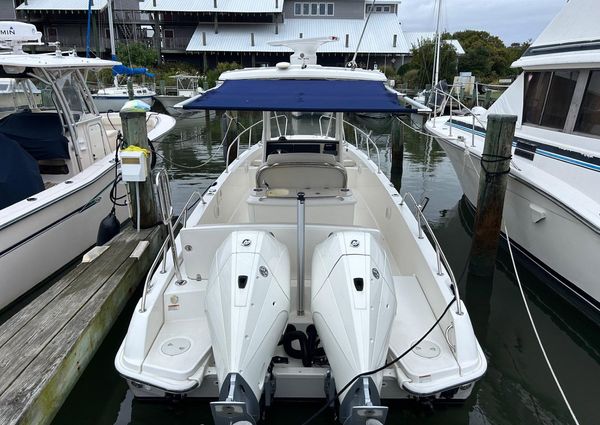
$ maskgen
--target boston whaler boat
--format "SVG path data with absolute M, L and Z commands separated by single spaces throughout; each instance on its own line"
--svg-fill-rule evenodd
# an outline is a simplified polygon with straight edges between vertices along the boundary
M 383 73 L 351 68 L 331 68 L 315 65 L 314 56 L 300 55 L 299 64 L 279 63 L 277 67 L 231 71 L 220 75 L 221 85 L 183 103 L 185 109 L 236 110 L 263 110 L 261 141 L 245 149 L 225 170 L 188 215 L 180 216 L 183 228 L 169 250 L 167 241 L 149 274 L 142 298 L 136 307 L 126 336 L 116 356 L 115 365 L 137 397 L 212 397 L 211 409 L 216 424 L 255 423 L 275 398 L 326 398 L 331 405 L 339 398 L 339 420 L 346 424 L 384 424 L 388 408 L 381 406 L 381 400 L 420 397 L 462 400 L 470 395 L 474 382 L 484 374 L 487 364 L 449 268 L 433 234 L 433 245 L 423 233 L 429 228 L 420 209 L 416 220 L 407 203 L 414 199 L 408 193 L 403 199 L 370 156 L 345 139 L 343 113 L 356 111 L 402 113 L 396 93 L 386 87 Z M 324 129 L 304 134 L 287 134 L 287 120 L 272 111 L 334 111 Z M 157 180 L 165 224 L 171 226 L 168 185 L 165 172 Z M 258 122 L 237 137 L 237 147 L 241 150 L 241 141 Z M 372 153 L 378 149 L 364 137 Z
M 526 257 L 553 279 L 549 281 L 558 283 L 557 288 L 582 301 L 593 313 L 600 314 L 600 281 L 594 266 L 600 257 L 600 114 L 600 32 L 596 23 L 600 18 L 600 11 L 595 0 L 571 0 L 560 12 L 518 61 L 512 65 L 525 70 L 488 110 L 474 108 L 473 114 L 466 116 L 440 116 L 430 119 L 426 125 L 427 130 L 434 135 L 451 160 L 467 199 L 474 206 L 477 202 L 480 165 L 488 114 L 509 114 L 517 116 L 513 153 L 504 207 L 504 222 L 508 227 L 513 245 Z
M 100 222 L 108 215 L 113 206 L 109 195 L 115 186 L 115 150 L 121 122 L 119 113 L 100 115 L 96 110 L 86 84 L 85 76 L 86 72 L 114 66 L 116 62 L 78 57 L 72 52 L 57 51 L 49 54 L 28 54 L 21 51 L 24 44 L 40 44 L 41 35 L 33 25 L 16 22 L 0 22 L 0 48 L 12 50 L 0 55 L 0 77 L 13 79 L 19 88 L 13 112 L 0 120 L 0 309 L 6 306 L 41 281 L 64 266 L 95 243 Z M 148 113 L 148 135 L 151 140 L 161 137 L 173 127 L 176 122 L 170 116 Z M 38 101 L 40 89 L 51 91 L 54 105 L 48 108 Z M 115 212 L 120 221 L 128 217 L 127 206 L 117 207 Z M 23 97 L 30 99 L 22 110 Z

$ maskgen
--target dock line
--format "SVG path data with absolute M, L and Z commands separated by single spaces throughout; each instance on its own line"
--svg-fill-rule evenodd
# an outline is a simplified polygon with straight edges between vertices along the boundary
M 554 380 L 568 409 L 575 424 L 580 425 L 558 379 L 550 362 L 540 337 L 533 319 L 527 302 L 516 266 L 512 250 L 507 226 L 505 224 L 505 234 L 507 239 L 509 251 L 513 267 L 519 288 L 528 316 L 537 340 L 546 362 Z

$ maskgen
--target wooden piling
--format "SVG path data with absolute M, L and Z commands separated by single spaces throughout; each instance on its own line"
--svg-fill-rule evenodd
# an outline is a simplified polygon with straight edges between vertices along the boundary
M 504 200 L 510 166 L 511 150 L 517 117 L 513 115 L 501 115 L 493 114 L 488 116 L 485 143 L 481 163 L 478 197 L 469 265 L 469 272 L 477 276 L 493 276 L 502 219 Z
M 137 233 L 130 227 L 107 243 L 107 247 L 93 261 L 81 263 L 0 326 L 0 421 L 1 425 L 49 425 L 99 347 L 121 311 L 140 282 L 147 273 L 164 239 L 164 233 L 160 226 Z
M 148 178 L 143 182 L 136 182 L 128 183 L 128 191 L 130 195 L 130 203 L 132 214 L 132 218 L 135 222 L 138 216 L 138 206 L 137 197 L 140 196 L 140 211 L 139 215 L 140 219 L 140 228 L 150 228 L 158 223 L 153 188 L 151 178 L 151 155 L 146 155 L 146 162 L 148 173 Z M 134 111 L 122 110 L 120 113 L 122 124 L 124 140 L 128 146 L 137 146 L 150 152 L 150 148 L 147 135 L 146 113 L 141 111 Z

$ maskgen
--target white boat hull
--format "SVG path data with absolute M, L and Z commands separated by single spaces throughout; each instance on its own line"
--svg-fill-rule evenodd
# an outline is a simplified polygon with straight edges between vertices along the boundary
M 127 96 L 105 96 L 96 94 L 92 95 L 96 107 L 100 113 L 112 112 L 119 112 L 123 106 L 129 99 Z M 134 96 L 134 100 L 138 100 L 142 101 L 146 103 L 150 106 L 152 106 L 154 102 L 153 96 Z
M 511 240 L 522 253 L 560 284 L 560 290 L 566 290 L 588 305 L 594 310 L 599 311 L 600 295 L 600 288 L 595 270 L 589 264 L 596 264 L 600 250 L 600 230 L 582 220 L 577 213 L 559 202 L 553 196 L 526 179 L 526 175 L 521 176 L 518 171 L 511 167 L 505 198 L 502 227 L 507 226 Z M 465 145 L 454 138 L 444 137 L 441 128 L 434 129 L 429 121 L 427 128 L 436 138 L 450 159 L 465 195 L 472 206 L 477 206 L 480 154 L 473 149 L 465 154 Z M 483 143 L 483 137 L 477 136 L 477 144 Z M 454 128 L 455 136 L 458 130 Z M 471 140 L 469 134 L 466 140 Z

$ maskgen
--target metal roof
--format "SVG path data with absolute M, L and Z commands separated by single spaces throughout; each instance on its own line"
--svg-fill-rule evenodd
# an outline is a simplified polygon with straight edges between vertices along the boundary
M 53 0 L 28 0 L 27 3 L 23 3 L 16 8 L 16 10 L 46 10 L 69 11 L 88 11 L 88 0 L 59 0 L 61 1 Z M 107 7 L 107 0 L 93 0 L 92 10 L 102 10 Z
M 297 19 L 287 18 L 284 23 L 278 25 L 278 34 L 275 34 L 275 24 L 218 24 L 218 34 L 214 34 L 214 24 L 199 24 L 196 29 L 187 47 L 187 51 L 194 52 L 291 52 L 290 48 L 279 46 L 272 46 L 266 43 L 273 41 L 280 41 L 300 38 L 301 33 L 303 38 L 334 35 L 338 37 L 337 41 L 324 44 L 318 49 L 317 53 L 354 53 L 363 28 L 365 20 L 361 19 Z M 372 14 L 359 49 L 359 53 L 384 54 L 406 54 L 410 52 L 410 48 L 405 39 L 397 16 L 393 14 Z M 202 32 L 204 31 L 207 45 L 203 45 Z M 254 46 L 251 45 L 251 34 L 254 34 Z M 396 47 L 393 46 L 394 35 L 396 35 Z M 348 33 L 348 47 L 344 44 Z
M 418 47 L 420 43 L 426 40 L 435 40 L 435 32 L 405 32 L 404 34 L 407 41 L 410 46 L 414 47 Z M 458 55 L 464 55 L 465 51 L 459 41 L 455 39 L 448 40 L 442 40 L 446 43 L 452 45 L 455 49 Z
M 211 12 L 234 13 L 267 13 L 282 12 L 284 0 L 144 0 L 140 5 L 140 10 L 147 12 L 160 11 L 185 12 Z M 215 9 L 215 3 L 218 5 Z

